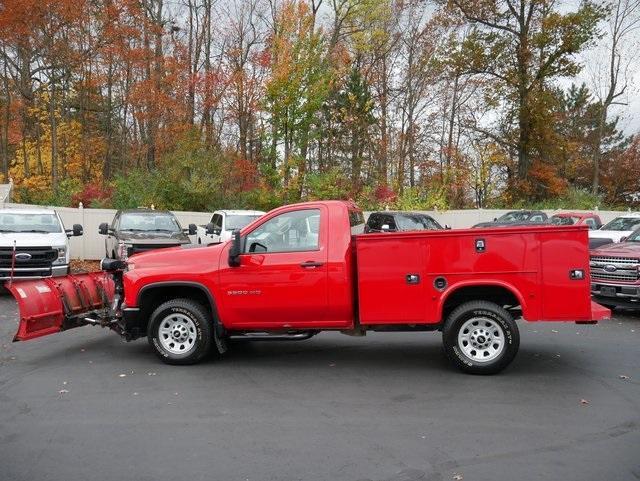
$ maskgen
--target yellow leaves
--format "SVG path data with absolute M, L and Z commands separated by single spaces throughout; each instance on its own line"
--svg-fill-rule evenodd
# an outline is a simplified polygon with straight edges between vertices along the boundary
M 37 136 L 24 139 L 17 148 L 15 158 L 10 167 L 9 172 L 16 186 L 16 195 L 19 199 L 21 191 L 29 191 L 30 195 L 49 192 L 52 185 L 52 138 L 51 117 L 48 109 L 48 93 L 40 96 L 36 105 L 29 112 L 37 121 Z M 54 113 L 56 124 L 58 179 L 76 179 L 84 183 L 100 181 L 106 148 L 105 140 L 100 136 L 84 131 L 80 122 L 75 120 L 64 121 L 58 109 Z

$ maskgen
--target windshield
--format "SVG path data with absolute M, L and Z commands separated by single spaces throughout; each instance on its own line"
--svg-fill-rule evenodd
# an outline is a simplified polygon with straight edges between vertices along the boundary
M 226 220 L 226 225 L 225 230 L 231 230 L 240 229 L 244 227 L 254 220 L 260 217 L 260 215 L 254 215 L 227 215 Z
M 631 231 L 635 230 L 640 227 L 640 217 L 619 217 L 604 225 L 600 230 L 619 231 Z
M 551 223 L 555 225 L 573 225 L 577 223 L 580 219 L 579 217 L 573 216 L 561 216 L 555 215 L 551 217 Z
M 638 229 L 628 236 L 625 241 L 628 242 L 640 242 L 640 229 Z
M 523 212 L 518 211 L 514 212 L 510 212 L 498 218 L 498 222 L 526 222 L 531 215 L 529 212 Z
M 403 231 L 416 230 L 438 230 L 443 228 L 434 219 L 426 215 L 420 214 L 403 214 L 396 217 L 397 229 Z
M 168 232 L 174 233 L 181 232 L 181 228 L 176 219 L 172 214 L 159 212 L 131 212 L 121 214 L 119 230 L 124 231 L 145 231 Z
M 0 214 L 0 233 L 58 233 L 63 231 L 56 215 L 52 214 L 7 213 Z

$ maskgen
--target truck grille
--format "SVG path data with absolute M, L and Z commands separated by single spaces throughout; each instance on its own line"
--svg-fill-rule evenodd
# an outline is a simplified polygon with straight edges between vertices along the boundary
M 51 264 L 58 256 L 58 251 L 49 247 L 18 247 L 15 252 L 17 256 L 15 260 L 15 268 L 25 267 L 34 268 L 36 267 L 49 268 Z M 0 247 L 0 267 L 11 267 L 13 262 L 13 257 L 14 253 L 12 247 Z M 21 259 L 19 254 L 28 254 L 30 257 L 26 259 Z
M 638 269 L 640 265 L 640 260 L 635 258 L 600 256 L 591 256 L 590 263 L 591 277 L 595 280 L 623 281 L 632 282 L 639 280 L 640 277 Z

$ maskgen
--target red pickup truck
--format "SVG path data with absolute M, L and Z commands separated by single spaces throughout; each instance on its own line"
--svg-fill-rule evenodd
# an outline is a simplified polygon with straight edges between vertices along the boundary
M 54 279 L 18 282 L 7 286 L 19 303 L 21 318 L 16 340 L 26 340 L 88 324 L 107 326 L 130 340 L 146 335 L 157 356 L 169 364 L 195 364 L 211 351 L 225 353 L 229 339 L 305 339 L 329 329 L 360 337 L 368 331 L 442 331 L 446 355 L 463 371 L 481 374 L 497 373 L 511 363 L 519 347 L 519 333 L 515 319 L 593 323 L 609 317 L 609 311 L 590 300 L 589 263 L 586 226 L 564 226 L 426 231 L 359 235 L 364 227 L 363 214 L 354 204 L 340 201 L 322 201 L 285 206 L 272 211 L 235 233 L 229 242 L 204 247 L 174 248 L 134 255 L 127 262 L 104 259 L 102 272 Z

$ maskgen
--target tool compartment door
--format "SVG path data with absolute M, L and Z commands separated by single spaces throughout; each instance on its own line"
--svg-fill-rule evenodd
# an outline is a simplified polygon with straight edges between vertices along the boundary
M 542 309 L 542 319 L 552 321 L 570 321 L 591 320 L 591 302 L 588 239 L 588 232 L 586 227 L 580 229 L 573 227 L 540 233 L 539 238 L 541 249 L 540 269 L 541 273 Z
M 427 261 L 425 239 L 405 237 L 401 234 L 367 234 L 356 238 L 357 258 L 359 317 L 361 324 L 400 324 L 425 323 L 427 307 L 425 299 L 425 268 Z

